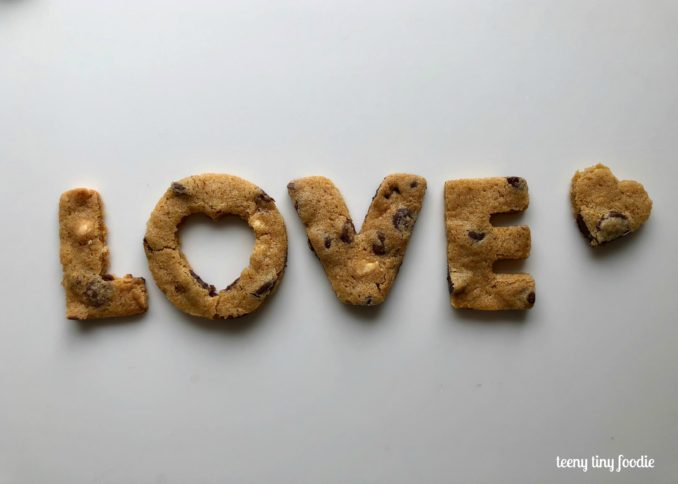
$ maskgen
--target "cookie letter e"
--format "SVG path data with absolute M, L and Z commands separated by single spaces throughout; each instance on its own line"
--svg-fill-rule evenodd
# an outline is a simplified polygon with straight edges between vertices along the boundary
M 231 319 L 246 315 L 257 309 L 267 297 L 273 293 L 281 281 L 287 261 L 287 238 L 285 225 L 273 199 L 260 188 L 244 179 L 225 174 L 203 174 L 186 178 L 172 183 L 154 209 L 147 224 L 144 246 L 150 269 L 158 286 L 176 307 L 187 314 L 210 319 Z M 217 290 L 215 286 L 204 281 L 192 269 L 181 248 L 178 227 L 183 220 L 195 213 L 203 213 L 215 220 L 226 215 L 238 216 L 249 224 L 255 235 L 255 244 L 248 265 L 236 280 L 223 289 Z
M 350 305 L 378 305 L 384 301 L 395 279 L 402 261 L 419 212 L 426 189 L 426 179 L 410 174 L 392 174 L 384 179 L 377 190 L 364 221 L 360 233 L 357 233 L 341 193 L 329 179 L 317 176 L 294 180 L 288 184 L 288 192 L 305 227 L 310 247 L 319 259 L 339 300 Z
M 452 307 L 485 310 L 530 309 L 535 303 L 535 280 L 527 273 L 509 274 L 497 274 L 493 272 L 493 265 L 497 260 L 522 259 L 529 257 L 531 245 L 530 229 L 526 226 L 494 227 L 490 221 L 491 214 L 516 212 L 526 210 L 529 201 L 527 183 L 522 177 L 497 177 L 482 179 L 465 179 L 446 181 L 444 190 L 448 262 L 448 285 Z
M 60 257 L 63 268 L 63 284 L 66 294 L 66 318 L 81 320 L 127 316 L 143 313 L 148 309 L 146 286 L 143 278 L 136 278 L 129 274 L 122 278 L 117 278 L 107 273 L 109 252 L 106 243 L 106 229 L 103 219 L 103 204 L 98 192 L 83 187 L 65 192 L 61 195 L 59 207 L 60 241 Z

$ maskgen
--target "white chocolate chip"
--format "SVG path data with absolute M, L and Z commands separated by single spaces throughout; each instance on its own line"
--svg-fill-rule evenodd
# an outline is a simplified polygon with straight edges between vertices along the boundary
M 261 221 L 257 219 L 256 219 L 252 222 L 252 226 L 254 230 L 260 230 L 264 228 L 265 226 L 265 224 Z
M 360 276 L 364 276 L 376 270 L 379 264 L 376 262 L 371 262 L 359 261 L 355 267 L 355 271 L 356 275 Z
M 78 239 L 82 242 L 86 241 L 92 238 L 94 226 L 93 222 L 89 220 L 82 220 L 75 229 L 75 233 Z

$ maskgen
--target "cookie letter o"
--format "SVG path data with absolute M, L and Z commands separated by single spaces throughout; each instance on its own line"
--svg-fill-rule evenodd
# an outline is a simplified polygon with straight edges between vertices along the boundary
M 211 319 L 231 319 L 246 315 L 256 310 L 269 295 L 273 293 L 281 281 L 287 261 L 287 237 L 284 221 L 272 198 L 257 186 L 241 178 L 224 174 L 203 174 L 186 178 L 172 183 L 154 209 L 147 224 L 144 246 L 150 269 L 157 284 L 171 302 L 180 310 L 191 315 Z M 220 290 L 202 280 L 192 269 L 181 249 L 178 227 L 183 220 L 195 213 L 203 213 L 215 220 L 226 215 L 235 215 L 246 221 L 255 233 L 255 243 L 248 266 L 243 270 L 238 278 L 225 288 Z
M 498 177 L 482 179 L 453 180 L 445 182 L 445 214 L 448 261 L 448 284 L 452 307 L 485 310 L 530 309 L 535 303 L 535 284 L 533 278 L 527 273 L 509 274 L 497 274 L 493 272 L 493 265 L 497 260 L 522 259 L 529 257 L 531 245 L 530 229 L 526 226 L 494 227 L 489 220 L 492 214 L 516 212 L 525 210 L 528 205 L 528 188 L 525 180 L 518 177 Z
M 419 176 L 407 174 L 393 174 L 385 178 L 377 190 L 364 221 L 360 233 L 356 233 L 354 225 L 340 192 L 329 179 L 317 176 L 298 179 L 289 183 L 288 192 L 305 227 L 310 247 L 320 260 L 337 297 L 344 303 L 354 305 L 378 305 L 384 301 L 395 279 L 401 264 L 425 194 L 426 180 Z

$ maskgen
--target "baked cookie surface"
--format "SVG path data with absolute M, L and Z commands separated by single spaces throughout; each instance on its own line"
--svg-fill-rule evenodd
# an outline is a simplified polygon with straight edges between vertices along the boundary
M 150 269 L 157 284 L 175 306 L 188 314 L 210 319 L 231 319 L 246 315 L 257 309 L 267 297 L 275 291 L 283 276 L 287 258 L 287 237 L 284 221 L 275 204 L 274 200 L 260 188 L 244 179 L 226 174 L 202 174 L 185 178 L 171 184 L 154 209 L 147 224 L 144 246 Z M 255 233 L 255 243 L 248 265 L 236 280 L 221 290 L 203 280 L 192 269 L 181 248 L 178 228 L 184 219 L 195 213 L 203 213 L 214 220 L 227 215 L 233 215 L 245 220 Z
M 496 178 L 450 180 L 445 183 L 445 220 L 447 239 L 448 271 L 448 285 L 452 307 L 485 310 L 530 309 L 535 303 L 535 280 L 527 273 L 498 274 L 493 271 L 493 265 L 497 260 L 522 259 L 529 257 L 531 245 L 530 229 L 526 226 L 494 227 L 490 220 L 492 214 L 517 212 L 525 210 L 529 202 L 527 181 L 518 177 L 494 177 Z
M 384 301 L 395 279 L 402 261 L 426 192 L 426 179 L 410 174 L 393 174 L 384 179 L 373 198 L 360 232 L 357 233 L 341 193 L 328 178 L 317 176 L 301 178 L 288 183 L 288 192 L 305 227 L 310 247 L 320 261 L 338 298 L 344 303 L 354 305 L 378 305 Z
M 572 179 L 570 195 L 572 207 L 576 220 L 579 229 L 593 247 L 599 246 L 630 234 L 638 229 L 649 218 L 652 207 L 652 202 L 644 188 L 640 183 L 630 180 L 619 181 L 607 166 L 599 164 L 576 172 Z
M 62 283 L 66 293 L 66 316 L 70 319 L 83 320 L 127 316 L 144 313 L 148 308 L 146 287 L 144 278 L 136 278 L 129 274 L 122 278 L 117 278 L 107 273 L 109 262 L 109 252 L 106 242 L 106 228 L 103 217 L 103 202 L 98 192 L 90 189 L 80 188 L 66 191 L 61 195 L 59 207 L 60 241 L 60 258 L 63 268 L 63 278 Z

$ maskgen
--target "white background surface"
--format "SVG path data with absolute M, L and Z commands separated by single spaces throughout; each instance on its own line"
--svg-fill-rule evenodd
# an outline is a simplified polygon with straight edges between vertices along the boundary
M 678 124 L 678 3 L 670 1 L 502 1 L 482 2 L 170 1 L 4 0 L 0 2 L 0 145 L 2 217 L 0 360 L 0 483 L 524 483 L 675 483 L 678 475 L 676 239 Z M 152 208 L 172 179 L 208 171 L 244 176 L 272 194 L 285 218 L 290 242 L 289 266 L 279 291 L 237 330 L 229 322 L 206 324 L 177 312 L 153 284 L 140 243 Z M 379 309 L 354 310 L 339 304 L 313 254 L 284 188 L 291 179 L 318 173 L 330 177 L 341 189 L 356 221 L 362 219 L 381 177 L 400 170 L 425 175 L 430 187 L 401 272 L 386 303 Z M 450 309 L 446 284 L 442 188 L 446 178 L 521 175 L 530 183 L 531 208 L 515 221 L 532 227 L 533 255 L 521 266 L 537 280 L 537 306 L 525 315 L 464 313 Z M 66 320 L 58 254 L 58 196 L 75 185 L 97 188 L 105 200 L 113 272 L 147 277 L 151 308 L 145 317 L 93 326 Z M 596 252 L 586 246 L 571 217 L 567 193 L 574 170 L 605 161 L 619 177 L 642 181 L 655 202 L 652 218 L 639 234 Z M 199 275 L 223 287 L 246 265 L 253 238 L 243 224 L 194 222 L 183 231 L 186 250 Z M 657 469 L 618 473 L 555 469 L 555 458 L 621 455 L 654 457 Z

